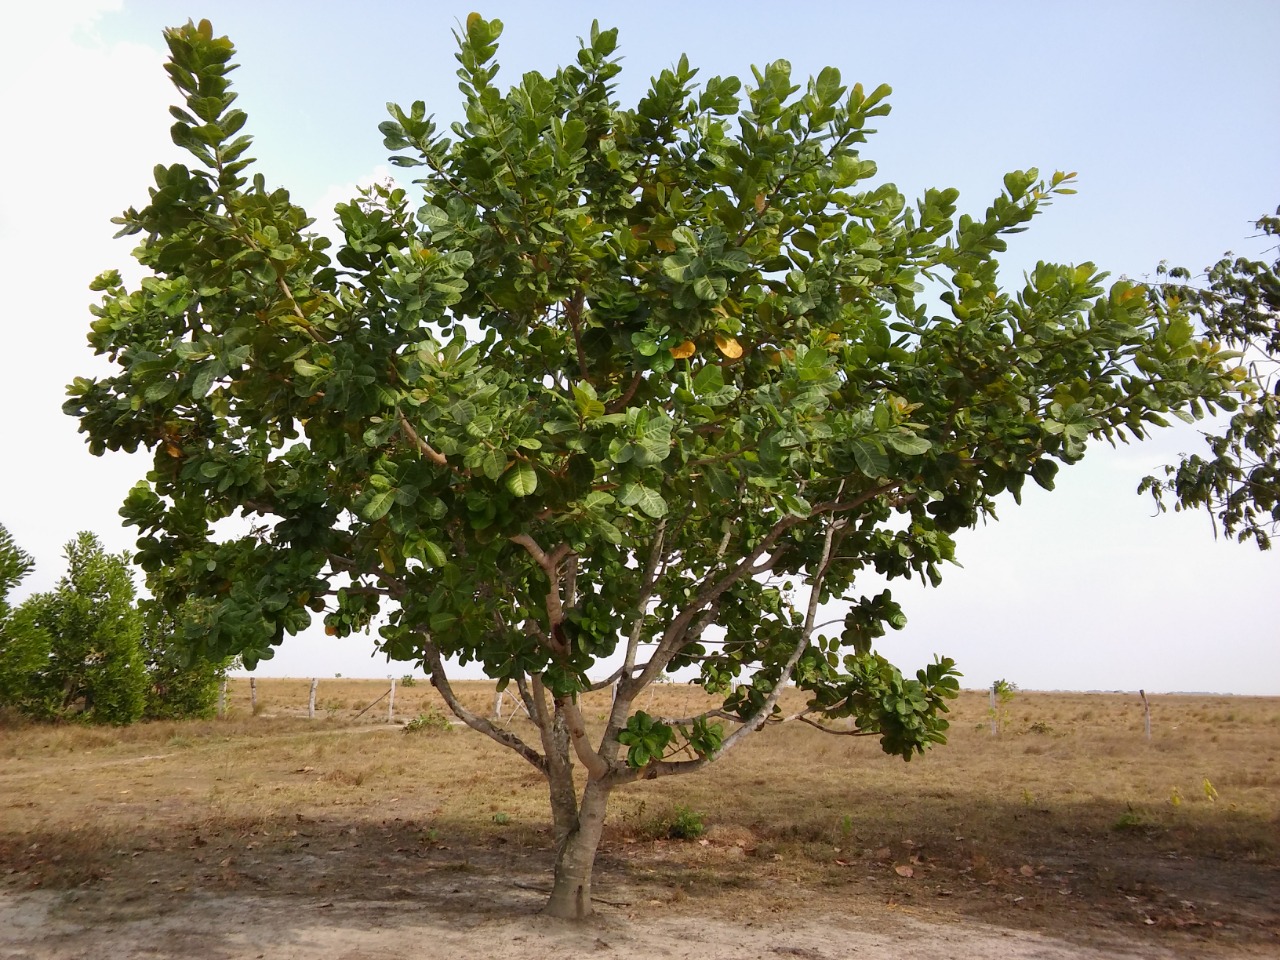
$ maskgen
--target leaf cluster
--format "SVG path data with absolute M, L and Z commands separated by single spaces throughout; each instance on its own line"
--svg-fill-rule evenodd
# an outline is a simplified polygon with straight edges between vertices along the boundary
M 153 590 L 167 609 L 199 597 L 201 626 L 186 642 L 209 659 L 239 653 L 250 667 L 318 615 L 337 636 L 377 623 L 388 657 L 423 664 L 441 684 L 446 657 L 519 687 L 536 717 L 540 690 L 552 692 L 556 719 L 543 725 L 548 744 L 603 658 L 622 655 L 618 703 L 591 766 L 596 776 L 676 771 L 673 748 L 705 763 L 774 716 L 781 688 L 794 681 L 818 716 L 848 717 L 904 758 L 943 738 L 955 666 L 945 659 L 907 680 L 871 646 L 906 620 L 889 593 L 862 595 L 863 574 L 940 582 L 958 531 L 994 514 L 1002 493 L 1017 499 L 1027 478 L 1046 488 L 1094 442 L 1140 438 L 1167 416 L 1233 408 L 1240 389 L 1217 345 L 1152 306 L 1144 287 L 1124 281 L 1108 286 L 1095 266 L 1041 263 L 1016 287 L 1002 285 L 997 256 L 1055 196 L 1072 193 L 1073 174 L 1014 170 L 983 214 L 960 213 L 956 189 L 930 189 L 913 204 L 862 153 L 892 91 L 847 84 L 834 67 L 799 83 L 783 59 L 753 70 L 751 81 L 699 75 L 684 57 L 658 74 L 634 107 L 616 100 L 617 32 L 593 25 L 574 62 L 547 75 L 531 70 L 505 91 L 495 84 L 501 22 L 472 15 L 458 33 L 463 119 L 442 131 L 423 102 L 392 106 L 379 131 L 412 185 L 375 184 L 335 210 L 344 238 L 333 253 L 286 191 L 249 172 L 245 123 L 226 80 L 234 51 L 203 22 L 167 31 L 171 76 L 184 100 L 173 133 L 193 164 L 157 168 L 148 203 L 119 218 L 151 275 L 130 291 L 113 271 L 100 276 L 90 343 L 117 364 L 111 376 L 74 382 L 65 410 L 79 419 L 92 451 L 149 449 L 152 470 L 123 506 Z M 742 725 L 726 736 L 710 715 L 675 724 L 628 711 L 637 692 L 664 675 L 688 668 Z M 832 600 L 851 604 L 841 634 L 822 636 L 814 612 Z M 245 516 L 251 532 L 228 537 L 220 520 Z M 529 746 L 490 729 L 537 764 L 548 762 Z

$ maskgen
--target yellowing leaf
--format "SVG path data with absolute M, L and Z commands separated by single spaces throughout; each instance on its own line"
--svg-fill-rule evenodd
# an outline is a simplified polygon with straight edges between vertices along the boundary
M 717 333 L 715 339 L 717 347 L 722 354 L 730 359 L 739 359 L 743 354 L 743 349 L 739 342 L 735 338 L 718 334 Z
M 468 15 L 466 25 L 469 32 L 474 27 L 476 23 L 482 20 L 481 14 L 477 12 L 473 12 Z
M 694 355 L 696 348 L 693 342 L 687 340 L 675 347 L 669 349 L 673 358 L 678 359 L 685 359 Z
M 754 201 L 754 205 L 757 213 L 763 213 L 767 205 L 767 200 L 763 192 L 756 195 Z

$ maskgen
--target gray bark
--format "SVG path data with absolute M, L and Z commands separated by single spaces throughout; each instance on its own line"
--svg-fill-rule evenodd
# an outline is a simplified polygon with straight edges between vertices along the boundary
M 582 920 L 592 913 L 591 896 L 593 867 L 604 824 L 610 788 L 599 780 L 588 780 L 583 792 L 582 800 L 571 823 L 557 846 L 553 889 L 545 909 L 547 915 L 565 919 Z M 557 835 L 561 832 L 561 818 L 558 809 L 556 815 Z M 553 810 L 556 801 L 553 793 Z

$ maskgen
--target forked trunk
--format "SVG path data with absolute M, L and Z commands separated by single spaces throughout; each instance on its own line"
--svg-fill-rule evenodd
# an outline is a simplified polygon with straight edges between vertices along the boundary
M 562 810 L 555 802 L 553 786 L 553 806 L 557 838 L 557 857 L 555 865 L 553 890 L 545 910 L 548 915 L 568 919 L 582 919 L 592 914 L 591 891 L 593 866 L 605 819 L 609 790 L 593 780 L 587 782 L 582 799 L 570 823 L 562 821 Z

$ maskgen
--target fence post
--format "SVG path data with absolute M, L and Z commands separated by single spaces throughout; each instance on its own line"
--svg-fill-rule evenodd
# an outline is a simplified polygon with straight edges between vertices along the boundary
M 495 689 L 493 704 L 491 714 L 491 719 L 496 721 L 501 719 L 501 709 L 503 697 L 503 691 L 499 689 Z
M 217 715 L 224 718 L 226 711 L 226 700 L 229 681 L 224 677 L 220 687 L 217 708 Z
M 998 682 L 993 682 L 990 691 L 990 706 L 989 710 L 991 721 L 991 736 L 997 735 L 997 700 L 996 689 Z
M 394 723 L 394 709 L 395 701 L 396 679 L 392 677 L 391 682 L 388 706 L 388 723 Z
M 256 716 L 257 712 L 256 678 L 250 676 L 249 684 L 250 688 L 251 710 L 251 714 Z
M 310 688 L 308 706 L 308 719 L 314 719 L 315 715 L 315 710 L 316 696 L 318 684 L 318 678 L 312 678 Z
M 1145 737 L 1149 742 L 1151 738 L 1151 722 L 1149 702 L 1144 690 L 1140 689 L 1139 693 L 1144 707 L 1144 725 Z

